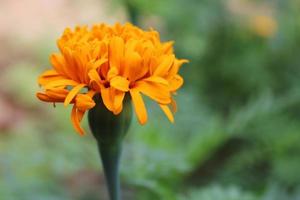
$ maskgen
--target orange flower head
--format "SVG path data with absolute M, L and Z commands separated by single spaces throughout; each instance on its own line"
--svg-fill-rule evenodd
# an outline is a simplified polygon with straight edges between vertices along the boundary
M 118 23 L 113 26 L 102 24 L 97 24 L 89 28 L 85 26 L 78 26 L 73 30 L 66 28 L 62 36 L 58 39 L 57 44 L 60 52 L 52 54 L 50 58 L 52 69 L 46 71 L 38 78 L 38 82 L 44 91 L 37 93 L 37 97 L 42 101 L 55 103 L 62 102 L 66 106 L 73 103 L 71 119 L 76 131 L 82 135 L 84 132 L 80 126 L 80 122 L 85 112 L 94 107 L 96 103 L 93 98 L 95 94 L 99 93 L 106 108 L 117 116 L 122 110 L 124 97 L 126 93 L 130 94 L 134 109 L 140 124 L 145 124 L 147 120 L 147 111 L 142 96 L 143 95 L 147 96 L 156 101 L 171 122 L 174 121 L 173 114 L 176 110 L 176 104 L 172 96 L 175 94 L 176 90 L 182 86 L 183 82 L 182 78 L 178 73 L 180 66 L 188 60 L 178 59 L 174 56 L 173 47 L 173 42 L 160 42 L 159 33 L 153 30 L 144 31 L 129 23 L 122 25 Z

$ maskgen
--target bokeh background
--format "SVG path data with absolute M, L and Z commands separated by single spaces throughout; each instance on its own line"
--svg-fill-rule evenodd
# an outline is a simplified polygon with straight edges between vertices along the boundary
M 83 1 L 59 0 L 2 0 L 0 10 L 0 200 L 107 200 L 106 189 L 95 142 L 91 135 L 80 137 L 74 131 L 70 122 L 70 110 L 58 104 L 54 110 L 52 105 L 39 102 L 34 95 L 39 89 L 37 85 L 37 76 L 49 66 L 48 56 L 57 50 L 55 42 L 65 27 L 78 24 L 109 23 L 130 21 L 144 28 L 154 27 L 160 31 L 162 40 L 175 40 L 175 50 L 179 58 L 187 58 L 191 62 L 180 68 L 185 80 L 185 84 L 176 97 L 179 107 L 175 125 L 171 125 L 151 101 L 147 102 L 150 118 L 147 125 L 139 126 L 135 118 L 125 141 L 121 167 L 121 172 L 124 200 L 133 200 L 300 200 L 300 0 L 294 0 L 109 0 L 87 0 Z M 88 130 L 86 119 L 83 125 Z

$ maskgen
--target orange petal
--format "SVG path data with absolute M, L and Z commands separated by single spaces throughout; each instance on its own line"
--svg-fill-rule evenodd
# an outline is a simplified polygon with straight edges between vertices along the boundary
M 120 113 L 122 110 L 123 104 L 123 100 L 125 96 L 125 92 L 119 91 L 115 91 L 114 98 L 114 109 L 113 113 L 116 115 Z
M 108 60 L 106 59 L 102 58 L 96 61 L 92 64 L 92 69 L 95 69 L 96 70 L 103 64 Z
M 167 105 L 165 105 L 159 104 L 160 107 L 166 115 L 170 121 L 170 122 L 174 123 L 174 118 L 172 113 Z
M 120 76 L 116 76 L 110 80 L 110 86 L 118 90 L 123 91 L 128 91 L 129 89 L 129 81 L 125 78 Z
M 120 69 L 121 60 L 122 60 L 124 53 L 124 42 L 122 38 L 120 37 L 113 37 L 110 42 L 109 47 L 109 58 L 110 66 L 113 67 L 117 67 L 115 68 Z
M 78 84 L 78 85 L 72 88 L 72 89 L 68 94 L 64 102 L 64 106 L 67 106 L 79 92 L 85 85 L 86 84 Z
M 64 102 L 65 99 L 69 92 L 69 91 L 63 88 L 55 88 L 51 89 L 47 89 L 45 93 L 52 99 L 56 102 Z
M 66 47 L 63 52 L 63 56 L 66 62 L 66 65 L 64 67 L 64 73 L 74 80 L 80 80 L 79 77 L 83 74 L 81 74 L 79 69 L 77 68 L 77 64 L 79 64 L 78 62 L 76 65 L 75 57 L 77 57 L 77 56 L 76 52 L 72 51 L 70 48 Z M 78 58 L 77 59 L 78 61 Z
M 123 76 L 129 78 L 130 81 L 132 81 L 136 80 L 140 78 L 146 74 L 148 69 L 147 67 L 143 67 L 141 66 L 142 62 L 142 59 L 140 55 L 136 52 L 127 52 L 125 55 L 124 66 L 125 64 L 123 71 Z
M 77 108 L 82 111 L 88 110 L 94 107 L 95 105 L 95 103 L 93 99 L 89 95 L 85 94 L 78 94 L 76 97 L 75 103 Z
M 99 76 L 98 72 L 94 69 L 93 69 L 89 71 L 88 75 L 90 79 L 90 81 L 101 82 L 100 76 Z
M 88 75 L 90 79 L 90 84 L 94 85 L 92 84 L 94 83 L 98 86 L 96 86 L 97 88 L 95 89 L 100 90 L 101 86 L 102 81 L 103 82 L 100 78 L 99 74 L 98 73 L 95 69 L 93 69 L 89 71 Z
M 167 74 L 173 63 L 175 58 L 175 57 L 172 53 L 172 55 L 165 56 L 161 63 L 159 64 L 155 70 L 154 69 L 153 75 L 160 76 L 162 76 L 167 75 Z
M 118 75 L 118 73 L 119 73 L 117 68 L 115 67 L 111 67 L 108 72 L 107 75 L 107 80 L 109 81 L 114 77 Z
M 113 88 L 108 88 L 102 87 L 101 90 L 101 96 L 104 104 L 108 110 L 112 111 L 114 110 L 113 101 L 111 93 L 111 89 Z
M 84 135 L 85 134 L 83 129 L 81 128 L 80 124 L 80 120 L 81 120 L 84 113 L 85 112 L 82 112 L 78 113 L 78 111 L 75 105 L 74 105 L 72 109 L 71 116 L 71 120 L 73 125 L 75 129 L 80 135 Z
M 161 104 L 168 104 L 172 101 L 170 100 L 171 96 L 169 90 L 169 88 L 165 85 L 143 81 L 138 81 L 140 82 L 136 82 L 135 87 L 136 89 L 137 87 L 139 91 L 148 96 L 157 102 Z
M 37 93 L 36 95 L 39 100 L 46 102 L 53 102 L 53 99 L 51 98 L 47 95 L 43 93 Z
M 43 74 L 39 76 L 38 81 L 39 85 L 45 85 L 49 83 L 50 82 L 60 79 L 64 78 L 54 70 L 48 70 L 43 73 Z
M 184 81 L 182 77 L 180 75 L 176 75 L 169 80 L 170 87 L 170 91 L 175 91 L 182 86 Z
M 131 95 L 134 108 L 138 119 L 140 124 L 144 125 L 147 121 L 147 113 L 145 105 L 141 95 L 137 89 L 131 89 L 130 91 L 130 95 Z
M 67 86 L 75 86 L 79 84 L 79 83 L 73 80 L 69 79 L 61 79 L 53 81 L 43 87 L 46 89 L 51 89 L 56 87 Z
M 163 43 L 163 47 L 162 48 L 164 53 L 169 54 L 173 53 L 173 47 L 174 41 L 168 41 L 170 42 Z
M 66 62 L 63 56 L 63 55 L 55 53 L 50 56 L 50 62 L 53 68 L 60 74 L 65 74 L 64 68 L 65 69 Z
M 170 70 L 169 69 L 168 78 L 170 78 L 178 73 L 179 69 L 180 68 L 182 64 L 190 62 L 188 60 L 184 59 L 179 59 L 181 60 L 175 59 L 173 64 Z
M 167 80 L 158 76 L 151 76 L 145 79 L 143 79 L 143 81 L 154 82 L 152 83 L 157 83 L 165 85 L 168 85 L 169 84 Z

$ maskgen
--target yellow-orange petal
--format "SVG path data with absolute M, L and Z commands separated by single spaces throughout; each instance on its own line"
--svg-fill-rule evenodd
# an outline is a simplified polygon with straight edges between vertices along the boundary
M 144 81 L 140 81 L 135 84 L 135 88 L 136 88 L 141 92 L 147 96 L 148 96 L 157 102 L 161 104 L 169 104 L 171 101 L 171 96 L 169 90 L 169 88 L 165 85 L 154 83 Z
M 162 49 L 163 52 L 167 54 L 169 54 L 173 53 L 173 47 L 174 41 L 170 41 L 165 43 L 164 42 Z
M 161 84 L 166 85 L 168 85 L 169 84 L 167 80 L 158 76 L 151 76 L 142 80 L 145 81 Z
M 147 113 L 146 108 L 144 102 L 140 93 L 137 89 L 132 89 L 131 88 L 130 93 L 132 100 L 135 112 L 137 116 L 139 123 L 143 125 L 144 124 L 147 122 Z
M 175 91 L 182 86 L 184 81 L 183 82 L 183 78 L 179 75 L 176 75 L 172 77 L 169 81 L 170 91 Z
M 112 79 L 113 77 L 117 76 L 119 72 L 117 68 L 115 67 L 111 67 L 108 72 L 107 75 L 107 79 L 108 81 Z
M 63 88 L 55 88 L 51 89 L 47 89 L 46 91 L 46 94 L 51 98 L 56 100 L 56 102 L 64 102 L 65 99 L 69 92 L 69 91 Z
M 61 79 L 53 81 L 43 87 L 46 89 L 51 89 L 56 87 L 67 86 L 75 86 L 79 84 L 79 83 L 73 80 L 69 79 Z
M 43 93 L 37 93 L 36 95 L 38 99 L 42 100 L 40 101 L 49 102 L 53 102 L 53 99 L 52 99 L 47 95 Z
M 124 55 L 124 40 L 120 37 L 113 37 L 110 42 L 109 47 L 109 59 L 110 65 L 111 67 L 115 67 L 119 69 L 120 67 L 121 61 Z
M 131 81 L 137 80 L 146 74 L 148 69 L 146 68 L 148 67 L 141 67 L 142 60 L 143 60 L 141 56 L 136 52 L 127 52 L 125 53 L 124 64 L 124 69 L 122 69 L 123 73 L 123 76 L 128 78 Z
M 121 76 L 117 76 L 113 77 L 110 81 L 110 86 L 118 90 L 123 91 L 124 91 L 124 92 L 129 90 L 129 81 L 125 78 Z
M 96 86 L 94 86 L 98 92 L 99 90 L 100 92 L 101 86 L 101 85 L 103 82 L 100 78 L 99 74 L 98 73 L 95 69 L 93 69 L 89 71 L 88 76 L 90 80 L 91 87 L 93 87 L 93 84 L 96 84 Z
M 82 112 L 78 113 L 78 111 L 75 105 L 74 105 L 72 109 L 71 116 L 71 120 L 73 125 L 75 129 L 80 135 L 84 135 L 85 134 L 83 129 L 81 128 L 80 124 L 80 120 L 81 120 L 84 113 L 85 112 Z
M 57 80 L 65 78 L 59 74 L 54 70 L 48 70 L 43 73 L 43 74 L 38 77 L 38 84 L 41 85 L 45 85 L 51 82 Z
M 88 110 L 92 108 L 96 105 L 94 101 L 91 96 L 90 96 L 86 94 L 79 94 L 76 96 L 75 103 L 77 108 L 82 111 Z
M 167 117 L 170 121 L 170 122 L 174 123 L 174 118 L 172 113 L 167 105 L 165 105 L 159 104 L 160 107 L 166 115 Z
M 123 104 L 123 100 L 125 96 L 125 92 L 119 91 L 115 91 L 114 96 L 114 110 L 113 112 L 115 115 L 119 114 L 122 110 Z
M 61 54 L 60 54 L 55 53 L 50 56 L 50 62 L 53 68 L 60 74 L 65 74 L 64 68 L 65 69 L 66 62 L 64 58 Z
M 113 111 L 114 109 L 113 103 L 114 104 L 111 93 L 112 93 L 113 88 L 109 88 L 101 87 L 101 96 L 104 104 L 108 110 Z
M 163 61 L 159 64 L 155 70 L 154 69 L 153 75 L 158 76 L 162 76 L 166 75 L 169 70 L 171 67 L 174 61 L 175 57 L 173 54 L 172 55 L 168 55 L 164 57 Z
M 103 64 L 108 61 L 107 60 L 106 58 L 102 58 L 96 61 L 92 64 L 92 69 L 96 69 L 95 70 L 102 66 L 102 64 Z
M 181 60 L 175 59 L 173 64 L 170 70 L 169 69 L 168 76 L 166 77 L 170 78 L 178 73 L 179 69 L 181 66 L 182 65 L 185 63 L 188 63 L 189 61 L 185 59 L 179 59 Z
M 78 84 L 78 85 L 72 88 L 72 89 L 68 94 L 64 102 L 64 106 L 67 106 L 79 92 L 84 86 L 85 88 L 85 84 Z

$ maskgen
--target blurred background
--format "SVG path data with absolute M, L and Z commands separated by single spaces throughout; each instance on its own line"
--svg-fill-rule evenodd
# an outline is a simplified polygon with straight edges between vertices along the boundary
M 175 50 L 178 58 L 186 58 L 191 61 L 180 69 L 185 79 L 185 84 L 176 97 L 179 106 L 175 125 L 171 125 L 166 118 L 150 100 L 147 104 L 150 115 L 148 124 L 142 127 L 134 119 L 124 145 L 121 167 L 123 194 L 125 200 L 151 200 L 155 199 L 170 200 L 300 200 L 300 0 L 294 0 L 131 0 L 87 0 L 83 1 L 59 0 L 44 0 L 8 1 L 2 0 L 0 10 L 0 123 L 0 200 L 107 200 L 106 189 L 95 142 L 91 135 L 80 137 L 74 131 L 70 121 L 70 110 L 58 104 L 54 110 L 53 105 L 42 103 L 36 99 L 35 94 L 39 89 L 37 85 L 37 76 L 49 67 L 48 55 L 57 50 L 55 42 L 65 27 L 80 24 L 91 24 L 101 22 L 112 24 L 117 21 L 124 22 L 129 21 L 146 29 L 152 27 L 160 31 L 162 40 L 175 40 Z M 87 131 L 88 127 L 85 119 L 83 126 Z

